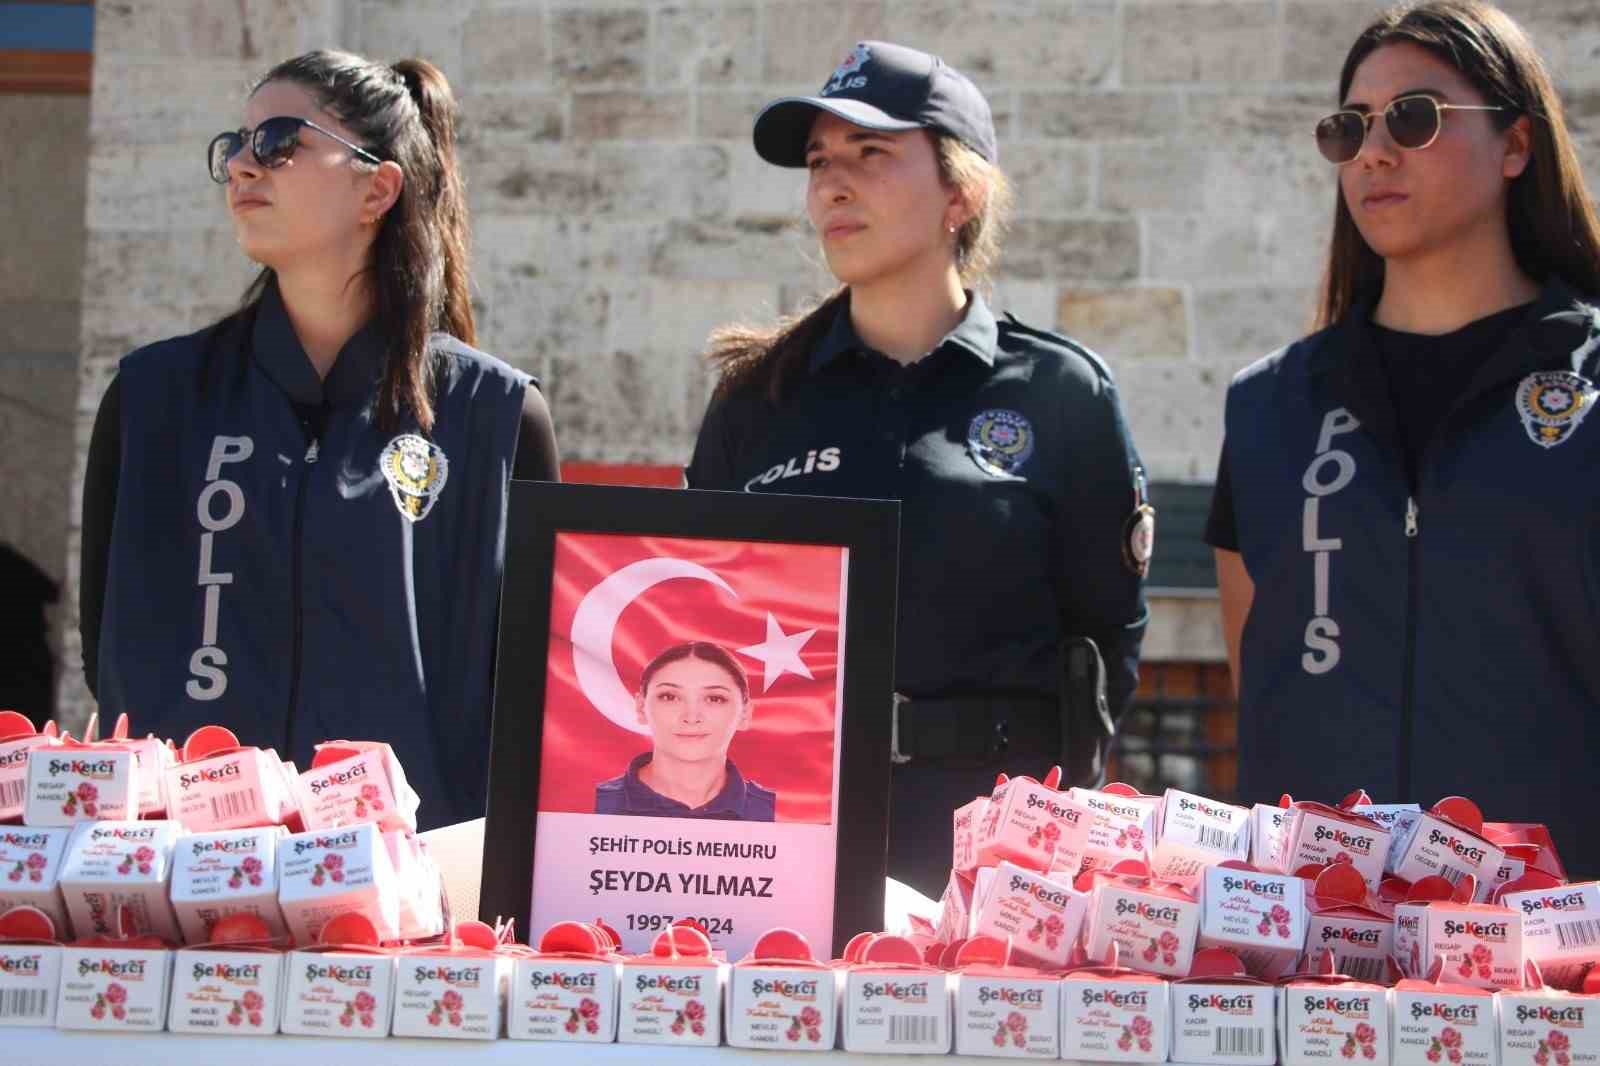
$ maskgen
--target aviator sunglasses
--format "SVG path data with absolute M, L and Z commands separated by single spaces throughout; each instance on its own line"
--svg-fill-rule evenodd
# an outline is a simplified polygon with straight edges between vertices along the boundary
M 1432 145 L 1441 132 L 1444 110 L 1478 111 L 1508 111 L 1502 106 L 1444 104 L 1427 95 L 1415 94 L 1397 97 L 1381 113 L 1391 140 L 1403 150 L 1422 150 Z M 1319 151 L 1333 165 L 1349 164 L 1358 157 L 1377 113 L 1345 109 L 1323 118 L 1316 124 L 1315 135 Z
M 282 116 L 265 119 L 253 130 L 244 128 L 219 134 L 210 143 L 207 150 L 208 168 L 212 181 L 225 185 L 229 180 L 228 163 L 248 144 L 256 161 L 264 168 L 273 169 L 281 166 L 290 159 L 299 145 L 299 134 L 302 127 L 309 128 L 335 140 L 349 149 L 359 158 L 374 164 L 383 162 L 375 154 L 314 123 L 299 117 Z

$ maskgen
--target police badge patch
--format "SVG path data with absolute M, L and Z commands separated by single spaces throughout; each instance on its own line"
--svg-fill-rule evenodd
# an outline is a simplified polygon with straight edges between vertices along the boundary
M 1523 379 L 1518 387 L 1515 401 L 1520 418 L 1531 440 L 1543 448 L 1549 449 L 1564 442 L 1573 434 L 1596 403 L 1596 387 L 1589 380 L 1572 371 L 1546 371 L 1532 374 Z
M 436 444 L 416 434 L 403 434 L 392 439 L 384 448 L 379 457 L 379 467 L 389 486 L 394 503 L 403 517 L 413 523 L 425 518 L 448 479 L 448 463 L 445 455 Z
M 1001 478 L 1015 478 L 1034 450 L 1036 436 L 1029 420 L 1018 412 L 1006 409 L 990 409 L 981 412 L 970 421 L 967 437 L 967 449 L 975 464 L 990 476 Z

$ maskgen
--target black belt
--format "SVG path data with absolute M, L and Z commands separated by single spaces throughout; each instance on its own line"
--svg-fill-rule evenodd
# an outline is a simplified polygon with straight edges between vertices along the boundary
M 1001 764 L 1018 755 L 1041 756 L 1054 761 L 1062 750 L 1060 707 L 1057 698 L 1024 692 L 996 692 L 944 697 L 906 697 L 896 693 L 894 706 L 892 760 L 896 763 L 927 763 L 980 766 Z

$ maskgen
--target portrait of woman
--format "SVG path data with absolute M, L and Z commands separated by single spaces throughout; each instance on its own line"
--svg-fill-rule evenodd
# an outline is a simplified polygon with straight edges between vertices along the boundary
M 710 819 L 774 821 L 777 793 L 745 778 L 727 754 L 735 733 L 750 726 L 753 710 L 746 673 L 733 654 L 715 643 L 690 641 L 666 648 L 644 667 L 635 697 L 635 714 L 651 736 L 651 749 L 634 757 L 623 774 L 596 785 L 595 813 Z

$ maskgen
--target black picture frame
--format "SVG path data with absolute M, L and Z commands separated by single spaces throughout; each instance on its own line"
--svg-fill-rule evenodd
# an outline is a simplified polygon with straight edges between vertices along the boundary
M 509 490 L 506 561 L 502 582 L 491 749 L 479 912 L 484 921 L 514 917 L 521 936 L 538 937 L 529 926 L 556 541 L 558 533 L 595 533 L 838 546 L 849 550 L 840 738 L 833 955 L 837 957 L 852 934 L 881 929 L 884 914 L 899 533 L 898 501 L 512 481 Z M 588 902 L 574 899 L 574 920 L 591 920 Z

